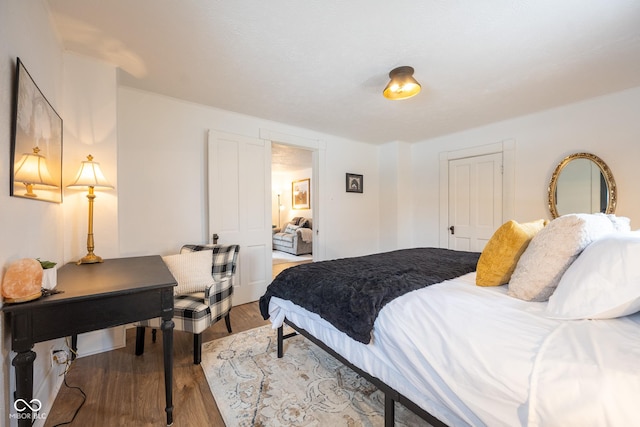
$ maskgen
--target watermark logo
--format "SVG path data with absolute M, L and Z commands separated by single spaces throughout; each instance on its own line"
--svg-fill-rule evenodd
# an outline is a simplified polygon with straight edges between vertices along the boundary
M 28 403 L 23 399 L 19 398 L 14 403 L 14 409 L 19 412 L 23 412 L 27 409 L 29 409 L 33 412 L 36 412 L 40 410 L 42 406 L 40 399 L 33 399 Z
M 21 399 L 16 399 L 13 406 L 17 413 L 8 415 L 10 418 L 19 419 L 31 419 L 29 420 L 45 419 L 47 415 L 44 413 L 40 414 L 36 413 L 42 408 L 42 402 L 38 399 L 32 399 L 29 403 L 25 399 L 19 398 Z

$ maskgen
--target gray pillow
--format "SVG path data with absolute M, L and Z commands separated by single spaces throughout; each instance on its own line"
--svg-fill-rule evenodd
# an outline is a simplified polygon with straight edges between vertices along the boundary
M 613 223 L 603 214 L 570 214 L 556 218 L 534 236 L 529 245 L 518 261 L 508 285 L 508 295 L 527 301 L 547 301 L 556 288 L 563 274 L 580 253 L 592 242 L 607 234 L 614 232 Z
M 296 232 L 296 230 L 300 228 L 300 226 L 289 223 L 286 227 L 283 232 L 287 234 L 295 234 Z

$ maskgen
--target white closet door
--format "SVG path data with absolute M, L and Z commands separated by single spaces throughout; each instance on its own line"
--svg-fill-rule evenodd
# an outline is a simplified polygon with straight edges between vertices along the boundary
M 452 160 L 449 161 L 449 248 L 452 249 L 477 252 L 481 251 L 494 232 L 502 223 L 502 153 L 497 153 Z
M 270 178 L 271 142 L 259 139 L 209 130 L 208 162 L 209 202 L 209 232 L 218 234 L 220 244 L 240 244 L 240 251 L 234 288 L 233 304 L 238 305 L 257 300 L 262 296 L 271 280 L 271 218 L 269 213 L 271 177 Z

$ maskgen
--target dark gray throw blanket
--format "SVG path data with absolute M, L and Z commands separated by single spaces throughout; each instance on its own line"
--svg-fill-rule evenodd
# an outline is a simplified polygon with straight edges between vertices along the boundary
M 415 248 L 357 257 L 303 264 L 282 271 L 267 288 L 266 292 L 260 299 L 260 310 L 264 320 L 269 318 L 268 309 L 270 298 L 274 296 L 290 301 L 312 312 L 316 313 L 352 338 L 365 344 L 369 343 L 374 322 L 381 309 L 389 302 L 403 294 L 475 271 L 480 253 L 465 252 L 436 248 Z

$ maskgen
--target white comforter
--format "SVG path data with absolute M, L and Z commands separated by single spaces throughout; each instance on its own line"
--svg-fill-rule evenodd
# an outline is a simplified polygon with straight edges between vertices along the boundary
M 453 426 L 623 426 L 640 425 L 640 314 L 620 319 L 589 321 L 562 321 L 544 317 L 545 303 L 524 302 L 507 296 L 505 287 L 483 288 L 475 286 L 475 272 L 459 278 L 406 294 L 384 307 L 375 323 L 372 342 L 368 345 L 354 341 L 315 314 L 285 300 L 273 297 L 269 307 L 273 328 L 279 327 L 285 317 L 320 339 L 354 364 L 383 381 L 447 424 Z

